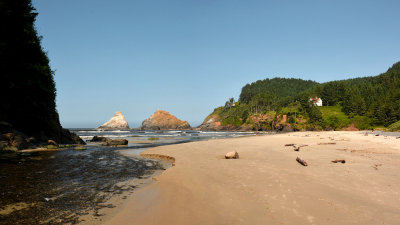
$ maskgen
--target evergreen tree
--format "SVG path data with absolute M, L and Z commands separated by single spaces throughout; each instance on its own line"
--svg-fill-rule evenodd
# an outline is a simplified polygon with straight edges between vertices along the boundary
M 49 60 L 46 54 L 41 48 L 40 39 L 35 29 L 34 24 L 37 14 L 32 5 L 30 0 L 0 0 L 0 27 L 1 31 L 0 40 L 0 96 L 0 120 L 12 124 L 14 128 L 30 135 L 35 135 L 40 139 L 46 139 L 47 137 L 60 136 L 61 129 L 55 104 L 56 90 L 53 78 L 53 73 L 49 65 Z

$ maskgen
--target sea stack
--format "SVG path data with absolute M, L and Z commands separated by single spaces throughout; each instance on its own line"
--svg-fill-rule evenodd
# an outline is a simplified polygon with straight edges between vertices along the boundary
M 120 111 L 119 111 L 114 114 L 114 115 L 109 121 L 101 125 L 99 128 L 112 129 L 130 129 L 128 123 L 123 115 Z
M 162 110 L 157 110 L 151 117 L 143 121 L 142 124 L 141 130 L 180 130 L 191 129 L 191 127 L 187 121 L 184 121 L 180 120 L 166 111 Z

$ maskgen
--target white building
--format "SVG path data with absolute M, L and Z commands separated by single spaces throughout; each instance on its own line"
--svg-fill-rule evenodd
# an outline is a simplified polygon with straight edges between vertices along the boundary
M 322 106 L 322 99 L 317 97 L 313 98 L 310 98 L 310 102 L 312 102 L 314 106 Z

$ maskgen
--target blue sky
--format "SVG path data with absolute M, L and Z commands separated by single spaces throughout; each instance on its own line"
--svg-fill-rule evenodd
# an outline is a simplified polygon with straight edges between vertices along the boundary
M 313 80 L 320 82 L 379 74 L 385 71 L 394 63 L 400 60 L 400 13 L 400 1 L 303 0 L 262 1 L 174 0 L 106 0 L 32 0 L 39 14 L 36 24 L 39 34 L 43 36 L 42 44 L 50 59 L 57 87 L 57 107 L 62 125 L 66 127 L 96 127 L 108 120 L 115 111 L 122 111 L 131 127 L 137 127 L 157 109 L 166 110 L 194 126 L 199 125 L 206 116 L 231 97 L 238 98 L 242 86 L 260 79 L 279 77 L 292 77 Z

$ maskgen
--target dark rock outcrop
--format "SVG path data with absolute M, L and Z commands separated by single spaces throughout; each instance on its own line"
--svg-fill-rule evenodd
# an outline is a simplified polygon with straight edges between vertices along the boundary
M 144 130 L 184 130 L 191 129 L 191 127 L 187 121 L 184 121 L 180 120 L 166 111 L 162 110 L 157 110 L 151 117 L 143 121 L 141 129 Z
M 126 145 L 128 145 L 128 140 L 124 139 L 110 139 L 106 141 L 103 145 L 108 146 Z
M 33 143 L 29 142 L 29 137 L 24 134 L 17 131 L 13 131 L 15 132 L 11 132 L 5 133 L 0 135 L 0 150 L 18 150 L 25 149 L 29 148 L 33 146 Z
M 60 134 L 61 132 L 60 137 L 58 143 L 65 144 L 73 144 L 86 145 L 86 142 L 81 139 L 77 134 L 71 132 L 67 129 L 62 128 Z
M 35 148 L 48 145 L 58 146 L 57 142 L 58 143 L 67 144 L 75 144 L 84 145 L 86 144 L 79 136 L 74 133 L 71 133 L 69 130 L 61 128 L 58 132 L 56 132 L 51 135 L 52 139 L 47 139 L 47 136 L 42 133 L 40 134 L 35 134 L 36 137 L 26 135 L 26 134 L 13 129 L 12 130 L 12 126 L 2 126 L 3 130 L 0 130 L 0 150 L 13 150 L 13 151 L 32 148 Z
M 219 115 L 213 114 L 209 116 L 208 116 L 199 127 L 198 127 L 195 129 L 206 131 L 248 131 L 253 130 L 253 127 L 249 125 L 244 124 L 240 126 L 230 125 L 222 125 L 221 121 L 223 120 L 218 116 Z
M 104 147 L 105 146 L 109 146 L 124 145 L 128 145 L 128 140 L 124 139 L 112 139 L 105 137 L 98 136 L 94 136 L 91 141 L 94 142 L 103 142 Z
M 99 136 L 94 136 L 91 141 L 92 142 L 108 142 L 106 141 L 111 139 L 110 138 Z

